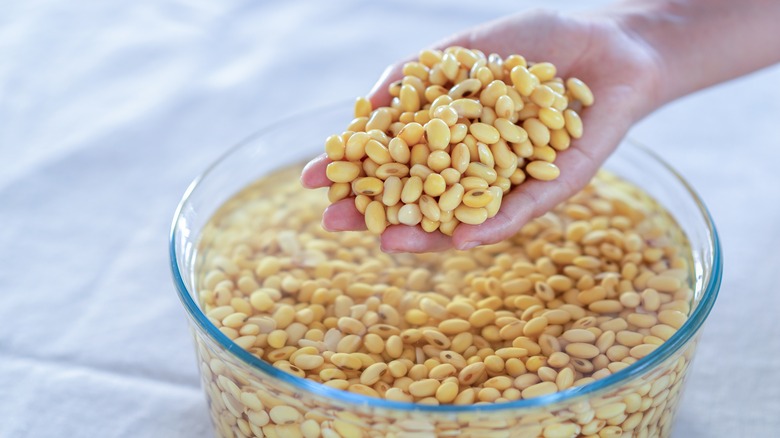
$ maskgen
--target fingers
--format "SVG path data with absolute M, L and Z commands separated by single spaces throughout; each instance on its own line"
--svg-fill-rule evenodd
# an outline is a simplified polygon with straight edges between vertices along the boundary
M 326 167 L 331 161 L 325 154 L 321 154 L 306 164 L 301 175 L 300 180 L 303 187 L 311 189 L 330 186 L 333 183 L 326 177 Z
M 381 249 L 386 252 L 392 253 L 399 252 L 404 252 L 419 253 L 426 252 L 443 251 L 452 247 L 452 243 L 451 238 L 437 231 L 432 233 L 425 232 L 419 226 L 393 225 L 385 230 L 381 237 Z
M 366 230 L 365 220 L 363 215 L 357 210 L 354 204 L 354 198 L 350 197 L 337 201 L 326 208 L 323 214 L 322 225 L 325 230 L 330 231 L 359 231 Z

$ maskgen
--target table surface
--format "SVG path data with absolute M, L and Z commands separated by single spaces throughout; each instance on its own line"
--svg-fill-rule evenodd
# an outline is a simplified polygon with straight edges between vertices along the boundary
M 255 130 L 287 115 L 365 94 L 384 67 L 457 30 L 515 12 L 519 6 L 504 2 L 395 2 L 216 2 L 210 1 L 60 2 L 4 2 L 0 19 L 0 209 L 0 322 L 0 437 L 89 436 L 124 437 L 208 437 L 211 430 L 185 314 L 175 294 L 169 271 L 167 237 L 174 208 L 191 180 L 225 150 Z M 630 135 L 649 145 L 681 172 L 708 204 L 721 235 L 726 267 L 720 296 L 704 330 L 675 426 L 675 437 L 767 437 L 780 427 L 780 326 L 777 322 L 780 299 L 776 286 L 780 257 L 780 136 L 780 67 L 775 67 L 692 95 L 663 108 L 636 125 Z M 580 8 L 574 0 L 554 3 L 561 10 Z

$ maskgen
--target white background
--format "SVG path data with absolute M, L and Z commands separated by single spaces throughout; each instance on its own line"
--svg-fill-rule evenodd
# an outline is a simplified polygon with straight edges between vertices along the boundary
M 0 365 L 0 437 L 208 437 L 211 431 L 185 315 L 175 295 L 168 266 L 167 237 L 173 210 L 190 181 L 226 149 L 259 128 L 292 113 L 365 94 L 386 65 L 408 55 L 450 33 L 542 2 L 407 1 L 397 2 L 329 2 L 189 1 L 73 2 L 0 0 Z M 675 437 L 767 437 L 780 428 L 780 292 L 777 287 L 780 240 L 780 68 L 775 67 L 691 96 L 663 108 L 637 125 L 630 135 L 655 148 L 689 180 L 708 204 L 721 234 L 725 258 L 723 286 L 699 347 L 675 427 Z M 578 1 L 560 1 L 555 7 L 570 10 Z

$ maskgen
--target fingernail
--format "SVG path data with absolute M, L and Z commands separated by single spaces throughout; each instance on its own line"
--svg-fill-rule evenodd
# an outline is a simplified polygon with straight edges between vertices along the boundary
M 459 247 L 460 250 L 468 250 L 478 246 L 482 243 L 478 241 L 470 241 L 468 242 L 462 243 Z

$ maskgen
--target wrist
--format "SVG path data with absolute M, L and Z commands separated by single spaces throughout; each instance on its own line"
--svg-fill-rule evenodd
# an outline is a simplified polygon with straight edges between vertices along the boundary
M 610 12 L 611 17 L 620 29 L 640 47 L 644 50 L 650 59 L 648 76 L 652 77 L 645 115 L 688 92 L 685 73 L 676 71 L 682 66 L 679 57 L 679 48 L 672 44 L 668 44 L 669 40 L 673 40 L 672 31 L 676 35 L 676 28 L 685 28 L 685 17 L 678 12 L 677 7 L 673 1 L 650 2 L 638 2 L 626 2 Z

